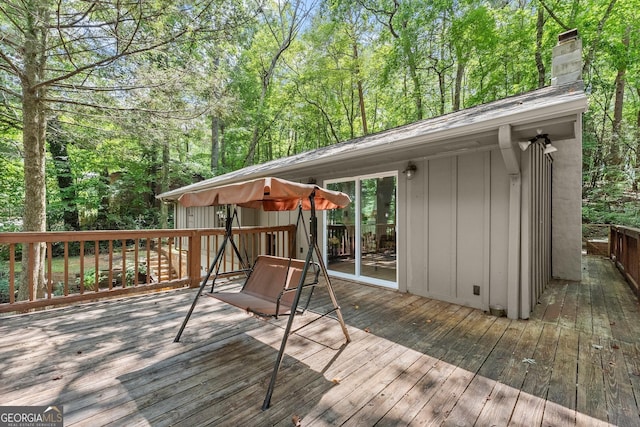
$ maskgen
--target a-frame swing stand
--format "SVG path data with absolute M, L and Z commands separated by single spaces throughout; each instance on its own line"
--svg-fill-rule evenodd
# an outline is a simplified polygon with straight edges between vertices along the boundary
M 320 250 L 317 241 L 318 224 L 315 210 L 314 193 L 309 196 L 311 210 L 310 229 L 308 235 L 308 250 L 297 285 L 285 282 L 275 303 L 270 295 L 257 296 L 263 301 L 262 306 L 272 304 L 275 310 L 267 314 L 277 318 L 280 313 L 281 297 L 290 292 L 295 292 L 293 299 L 287 300 L 288 312 L 289 316 L 262 408 L 264 410 L 269 408 L 277 376 L 284 354 L 287 342 L 290 336 L 302 328 L 319 319 L 319 317 L 293 331 L 292 329 L 295 316 L 303 313 L 299 309 L 301 297 L 305 287 L 318 285 L 318 271 L 315 275 L 316 279 L 310 285 L 306 280 L 310 266 L 318 266 L 323 276 L 332 305 L 332 309 L 321 315 L 320 319 L 334 312 L 341 327 L 347 343 L 351 341 L 339 306 Z M 194 309 L 198 299 L 215 270 L 211 291 L 219 274 L 220 267 L 227 244 L 231 244 L 233 250 L 241 261 L 241 269 L 234 273 L 248 273 L 248 279 L 243 289 L 247 286 L 247 282 L 255 278 L 251 276 L 254 272 L 245 265 L 242 257 L 233 239 L 232 230 L 233 217 L 237 219 L 236 209 L 231 216 L 229 207 L 227 207 L 227 216 L 224 239 L 198 291 L 174 341 L 178 342 Z M 225 301 L 252 312 L 251 307 L 245 307 L 232 298 L 224 298 Z M 302 218 L 302 211 L 300 207 L 296 229 Z M 256 298 L 255 290 L 251 292 L 251 298 Z M 317 262 L 313 263 L 315 254 Z M 291 258 L 288 262 L 291 269 Z M 256 312 L 262 316 L 264 312 Z M 290 278 L 292 274 L 285 274 Z

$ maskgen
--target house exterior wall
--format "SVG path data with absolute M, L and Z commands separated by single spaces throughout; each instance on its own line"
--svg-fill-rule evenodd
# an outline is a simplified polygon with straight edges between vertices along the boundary
M 507 229 L 505 220 L 508 216 L 509 181 L 499 149 L 417 162 L 418 173 L 412 181 L 405 181 L 407 195 L 406 200 L 407 243 L 406 248 L 407 292 L 487 310 L 490 305 L 507 306 Z
M 573 230 L 580 225 L 579 174 L 580 158 L 579 141 L 553 141 L 560 149 L 554 154 L 553 176 L 551 172 L 552 166 L 538 150 L 517 151 L 522 175 L 520 209 L 520 245 L 510 254 L 509 238 L 510 202 L 512 181 L 499 148 L 413 161 L 417 167 L 416 177 L 409 181 L 402 172 L 407 162 L 378 165 L 369 164 L 357 170 L 328 172 L 325 176 L 313 176 L 321 186 L 325 180 L 348 178 L 350 174 L 363 175 L 397 171 L 397 250 L 398 290 L 485 310 L 493 306 L 510 307 L 509 298 L 517 298 L 517 307 L 509 317 L 528 318 L 531 309 L 551 276 L 563 277 L 580 265 L 579 231 Z M 176 228 L 198 228 L 219 227 L 213 207 L 186 208 L 176 205 Z M 241 226 L 278 226 L 296 223 L 297 212 L 268 212 L 240 208 Z M 304 227 L 299 227 L 295 251 L 297 258 L 304 258 L 308 245 Z M 323 216 L 319 211 L 319 246 L 324 249 Z M 508 271 L 515 258 L 519 274 L 510 282 Z M 308 231 L 310 215 L 305 211 L 303 222 Z M 552 185 L 552 181 L 562 180 L 562 185 Z M 567 180 L 573 189 L 564 190 Z
M 577 281 L 581 280 L 581 257 L 582 231 L 581 227 L 582 215 L 582 149 L 581 138 L 561 141 L 554 141 L 554 145 L 558 146 L 558 150 L 554 155 L 553 172 L 552 205 L 552 274 L 554 278 Z M 576 135 L 581 135 L 582 130 L 580 117 L 576 123 Z

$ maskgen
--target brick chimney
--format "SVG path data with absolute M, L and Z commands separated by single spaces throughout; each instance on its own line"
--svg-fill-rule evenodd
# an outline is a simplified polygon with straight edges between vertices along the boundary
M 578 29 L 573 29 L 558 35 L 558 44 L 552 49 L 552 70 L 551 85 L 559 85 L 582 80 L 582 42 L 578 35 Z

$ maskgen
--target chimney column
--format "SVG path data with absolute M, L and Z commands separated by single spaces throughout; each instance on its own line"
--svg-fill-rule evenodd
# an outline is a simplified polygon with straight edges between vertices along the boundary
M 558 36 L 558 44 L 552 49 L 552 68 L 551 85 L 559 85 L 582 80 L 582 42 L 578 35 L 578 30 L 574 29 L 563 33 Z

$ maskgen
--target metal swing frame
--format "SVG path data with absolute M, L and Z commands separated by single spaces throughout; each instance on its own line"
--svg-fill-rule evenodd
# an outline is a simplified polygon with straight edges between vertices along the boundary
M 348 344 L 351 340 L 332 286 L 331 281 L 318 244 L 318 221 L 315 206 L 315 190 L 309 195 L 310 209 L 310 229 L 308 233 L 305 226 L 305 233 L 307 237 L 308 247 L 301 276 L 297 284 L 287 323 L 276 359 L 265 398 L 262 407 L 262 411 L 269 408 L 276 381 L 277 375 L 282 362 L 289 337 L 294 333 L 314 322 L 334 312 Z M 230 243 L 233 250 L 241 261 L 241 269 L 230 273 L 245 273 L 248 280 L 252 272 L 243 258 L 233 239 L 233 219 L 237 217 L 237 209 L 230 215 L 230 206 L 227 204 L 227 217 L 225 225 L 225 236 L 212 263 L 197 292 L 186 316 L 173 342 L 179 342 L 181 336 L 202 292 L 206 286 L 214 271 L 215 273 L 212 284 L 212 292 L 221 265 L 226 247 Z M 317 279 L 318 273 L 322 273 L 326 283 L 327 289 L 333 308 L 319 317 L 292 331 L 295 316 L 302 313 L 308 306 L 314 289 L 318 282 Z M 315 274 L 316 278 L 303 311 L 298 310 L 303 290 L 307 286 L 306 279 L 309 269 L 312 264 L 319 267 L 320 271 Z M 297 231 L 302 217 L 302 208 L 300 204 L 296 227 Z M 315 254 L 317 261 L 313 262 Z M 276 315 L 276 319 L 278 314 L 276 309 Z

